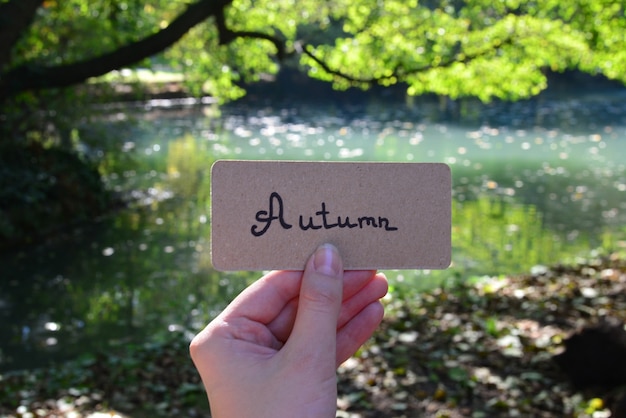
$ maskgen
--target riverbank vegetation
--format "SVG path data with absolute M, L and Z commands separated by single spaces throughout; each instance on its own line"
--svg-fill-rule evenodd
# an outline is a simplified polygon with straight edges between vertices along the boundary
M 463 283 L 408 296 L 393 291 L 386 299 L 386 318 L 371 340 L 339 369 L 338 417 L 503 417 L 522 416 L 545 417 L 624 417 L 626 377 L 619 381 L 601 380 L 624 370 L 624 356 L 616 358 L 608 342 L 568 362 L 558 360 L 571 336 L 584 328 L 603 323 L 612 318 L 622 333 L 626 314 L 626 260 L 623 251 L 571 265 L 536 266 L 531 273 L 515 276 L 480 277 Z M 0 377 L 0 415 L 11 417 L 49 416 L 81 417 L 100 412 L 109 416 L 210 416 L 202 386 L 189 358 L 186 339 L 182 333 L 174 333 L 165 339 L 141 345 L 124 345 L 47 369 L 7 373 Z M 589 376 L 597 377 L 592 386 L 575 381 L 582 361 Z
M 103 186 L 97 167 L 80 158 L 76 153 L 56 147 L 47 148 L 39 142 L 21 143 L 0 143 L 0 232 L 0 251 L 27 245 L 82 223 L 89 222 L 110 211 L 116 206 L 114 195 Z

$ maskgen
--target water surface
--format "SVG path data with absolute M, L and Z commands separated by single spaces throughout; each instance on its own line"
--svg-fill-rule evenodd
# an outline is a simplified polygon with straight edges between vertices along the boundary
M 104 124 L 91 129 L 102 129 L 99 144 L 86 144 L 87 152 L 101 157 L 101 170 L 111 188 L 132 197 L 136 204 L 99 222 L 83 226 L 30 249 L 0 256 L 0 370 L 33 367 L 106 348 L 122 349 L 129 344 L 150 341 L 174 332 L 187 339 L 261 272 L 224 274 L 213 271 L 209 258 L 210 210 L 210 164 L 219 158 L 359 161 L 440 162 L 450 164 L 453 175 L 453 265 L 444 272 L 418 271 L 387 272 L 398 295 L 472 276 L 521 273 L 539 265 L 576 261 L 576 257 L 623 247 L 626 236 L 626 94 L 622 90 L 574 97 L 546 97 L 512 104 L 442 103 L 426 100 L 408 104 L 375 99 L 356 103 L 319 103 L 242 101 L 219 109 L 211 105 L 125 108 L 108 115 Z

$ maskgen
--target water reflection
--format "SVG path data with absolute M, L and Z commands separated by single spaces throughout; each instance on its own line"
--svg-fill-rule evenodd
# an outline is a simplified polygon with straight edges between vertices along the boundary
M 129 210 L 58 237 L 53 241 L 21 253 L 1 255 L 0 306 L 0 369 L 38 365 L 55 358 L 67 358 L 108 345 L 151 339 L 170 332 L 189 334 L 200 327 L 249 282 L 261 273 L 217 274 L 212 268 L 209 257 L 210 207 L 210 166 L 217 158 L 445 162 L 453 168 L 453 268 L 444 272 L 417 271 L 389 272 L 395 288 L 404 291 L 479 274 L 495 274 L 525 271 L 536 265 L 562 261 L 601 246 L 609 248 L 624 245 L 626 217 L 626 109 L 618 96 L 560 101 L 539 100 L 521 103 L 481 106 L 457 105 L 455 121 L 445 120 L 438 103 L 425 102 L 409 106 L 377 102 L 341 106 L 323 105 L 236 103 L 218 110 L 211 106 L 159 110 L 137 115 L 138 125 L 109 123 L 109 129 L 117 128 L 116 140 L 94 146 L 94 152 L 105 156 L 100 167 L 110 188 L 127 194 L 136 204 Z

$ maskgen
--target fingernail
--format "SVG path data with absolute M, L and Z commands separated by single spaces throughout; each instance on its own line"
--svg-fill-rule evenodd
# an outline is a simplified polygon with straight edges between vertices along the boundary
M 342 269 L 342 262 L 336 247 L 331 244 L 322 244 L 315 252 L 313 263 L 316 272 L 326 275 L 333 276 L 338 276 Z

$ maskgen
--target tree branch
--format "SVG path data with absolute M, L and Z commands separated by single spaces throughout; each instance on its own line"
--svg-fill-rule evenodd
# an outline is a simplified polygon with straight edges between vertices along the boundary
M 315 55 L 310 45 L 302 45 L 302 52 L 308 56 L 322 68 L 327 73 L 339 78 L 349 81 L 350 83 L 361 84 L 367 84 L 372 85 L 377 83 L 388 77 L 378 78 L 361 78 L 352 76 L 342 71 L 330 68 L 330 66 L 320 58 Z
M 456 63 L 468 63 L 477 58 L 484 56 L 498 48 L 487 44 L 481 51 L 479 51 L 472 55 L 464 55 L 462 59 L 459 59 L 460 51 L 450 57 L 445 61 L 437 65 L 429 64 L 417 67 L 406 69 L 400 64 L 396 65 L 392 73 L 388 75 L 380 77 L 371 77 L 365 78 L 352 76 L 346 72 L 332 68 L 314 53 L 310 45 L 302 45 L 302 52 L 309 57 L 327 73 L 333 76 L 347 81 L 353 84 L 364 84 L 370 86 L 383 83 L 384 81 L 392 79 L 403 80 L 410 75 L 430 70 L 434 68 L 446 68 Z M 508 37 L 500 42 L 499 47 L 513 43 L 513 34 L 509 34 Z
M 265 40 L 270 42 L 275 45 L 277 60 L 282 61 L 289 55 L 284 37 L 275 36 L 265 33 L 253 31 L 234 31 L 227 27 L 224 12 L 224 8 L 215 15 L 215 21 L 218 32 L 220 45 L 226 45 L 238 38 L 253 38 Z
M 26 64 L 15 68 L 2 75 L 0 79 L 0 100 L 26 90 L 65 87 L 83 82 L 89 78 L 105 74 L 113 70 L 129 66 L 164 50 L 182 38 L 191 28 L 209 18 L 218 15 L 232 0 L 199 0 L 189 6 L 164 29 L 138 41 L 130 43 L 109 53 L 74 63 L 56 66 L 39 66 Z M 18 2 L 27 0 L 12 0 Z

